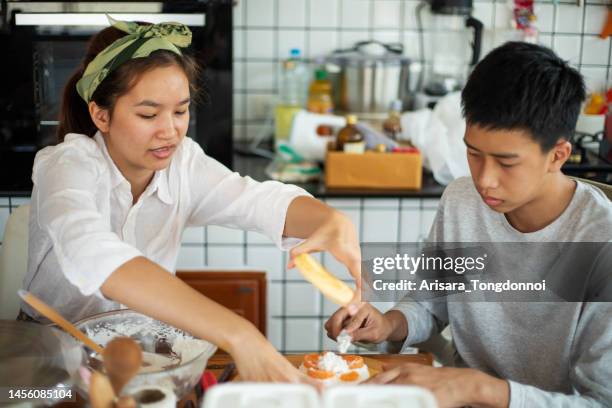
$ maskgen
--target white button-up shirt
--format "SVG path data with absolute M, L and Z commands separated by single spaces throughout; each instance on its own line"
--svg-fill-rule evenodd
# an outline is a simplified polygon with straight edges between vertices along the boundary
M 284 250 L 293 243 L 282 237 L 288 205 L 296 196 L 309 195 L 303 189 L 273 181 L 259 182 L 231 171 L 215 160 L 205 155 L 199 145 L 189 138 L 185 138 L 176 151 L 168 168 L 158 172 L 134 205 L 130 185 L 110 158 L 102 134 L 98 133 L 92 138 L 78 134 L 68 134 L 62 144 L 41 150 L 36 156 L 33 171 L 33 190 L 31 204 L 28 272 L 24 280 L 24 288 L 59 310 L 62 315 L 72 321 L 100 312 L 116 309 L 121 306 L 103 297 L 99 290 L 103 283 L 119 266 L 138 256 L 144 256 L 173 273 L 184 229 L 191 226 L 220 225 L 258 232 L 267 236 Z M 31 316 L 45 320 L 23 302 L 21 307 Z

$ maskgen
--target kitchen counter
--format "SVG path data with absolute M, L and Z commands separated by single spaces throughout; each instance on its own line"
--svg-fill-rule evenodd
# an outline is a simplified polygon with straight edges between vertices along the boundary
M 431 173 L 424 170 L 422 188 L 419 190 L 386 190 L 364 189 L 331 189 L 326 187 L 323 181 L 308 183 L 292 183 L 303 188 L 315 197 L 324 198 L 353 198 L 358 197 L 387 198 L 391 197 L 410 198 L 440 198 L 445 187 L 437 183 L 434 179 Z M 265 169 L 271 160 L 265 158 L 235 154 L 234 157 L 234 170 L 238 172 L 242 175 L 247 175 L 258 181 L 265 181 L 270 179 L 265 173 Z
M 405 198 L 439 198 L 442 194 L 444 187 L 435 181 L 430 172 L 423 171 L 423 187 L 419 190 L 381 190 L 359 189 L 327 189 L 323 181 L 310 183 L 294 183 L 303 188 L 315 197 L 324 198 L 350 198 L 363 197 L 382 198 L 386 197 Z M 235 154 L 234 157 L 234 170 L 238 172 L 242 175 L 247 175 L 258 181 L 265 181 L 270 179 L 265 173 L 265 169 L 271 160 L 265 158 Z M 20 189 L 0 190 L 0 197 L 28 197 L 32 194 L 29 188 Z

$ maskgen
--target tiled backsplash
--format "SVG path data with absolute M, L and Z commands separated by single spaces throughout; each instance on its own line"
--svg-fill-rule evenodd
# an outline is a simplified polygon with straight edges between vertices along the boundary
M 234 12 L 234 136 L 235 140 L 250 140 L 260 131 L 271 111 L 279 83 L 280 60 L 287 57 L 291 48 L 300 48 L 306 58 L 316 58 L 337 49 L 352 46 L 356 41 L 374 39 L 386 42 L 400 42 L 404 44 L 406 55 L 415 60 L 419 59 L 415 10 L 420 2 L 416 0 L 239 0 Z M 551 47 L 562 57 L 578 68 L 585 77 L 589 91 L 602 91 L 612 79 L 611 64 L 611 39 L 602 40 L 597 35 L 605 24 L 607 0 L 586 0 L 580 8 L 575 2 L 561 1 L 556 5 L 551 1 L 536 0 L 535 10 L 540 34 L 540 43 Z M 484 23 L 483 54 L 513 37 L 513 32 L 510 28 L 511 10 L 507 0 L 475 0 L 473 15 Z M 426 27 L 426 14 L 423 22 Z
M 338 308 L 328 301 L 294 269 L 286 270 L 288 254 L 277 249 L 270 240 L 256 233 L 239 231 L 213 226 L 186 230 L 176 269 L 183 270 L 208 268 L 223 269 L 245 269 L 266 271 L 268 284 L 268 337 L 277 348 L 284 351 L 296 352 L 335 348 L 335 344 L 327 338 L 322 324 Z M 438 199 L 327 199 L 327 204 L 342 211 L 351 218 L 359 232 L 360 240 L 364 242 L 416 242 L 423 239 L 428 233 L 436 212 Z M 330 271 L 350 284 L 352 279 L 345 267 L 328 254 L 320 254 L 315 257 Z M 393 304 L 386 303 L 377 305 L 383 310 L 390 308 Z

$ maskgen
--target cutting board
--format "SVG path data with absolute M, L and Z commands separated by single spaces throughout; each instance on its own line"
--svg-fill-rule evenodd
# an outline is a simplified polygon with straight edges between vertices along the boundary
M 416 354 L 382 354 L 362 355 L 366 363 L 370 369 L 370 375 L 378 374 L 382 369 L 383 364 L 396 365 L 404 363 L 414 363 L 428 365 L 433 365 L 433 356 L 429 353 L 420 353 Z M 224 354 L 222 355 L 215 355 L 208 360 L 207 370 L 212 372 L 218 378 L 228 364 L 232 362 L 231 356 Z M 285 356 L 296 368 L 301 364 L 306 353 L 300 354 L 286 354 Z M 236 373 L 228 380 L 233 381 L 237 380 L 237 376 Z

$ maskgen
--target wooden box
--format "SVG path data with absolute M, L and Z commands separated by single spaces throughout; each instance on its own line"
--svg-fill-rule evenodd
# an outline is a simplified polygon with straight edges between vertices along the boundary
M 384 189 L 420 189 L 422 185 L 422 158 L 419 152 L 403 153 L 383 153 L 367 151 L 363 154 L 353 154 L 336 151 L 328 151 L 326 155 L 325 170 L 325 183 L 327 188 L 361 188 Z

